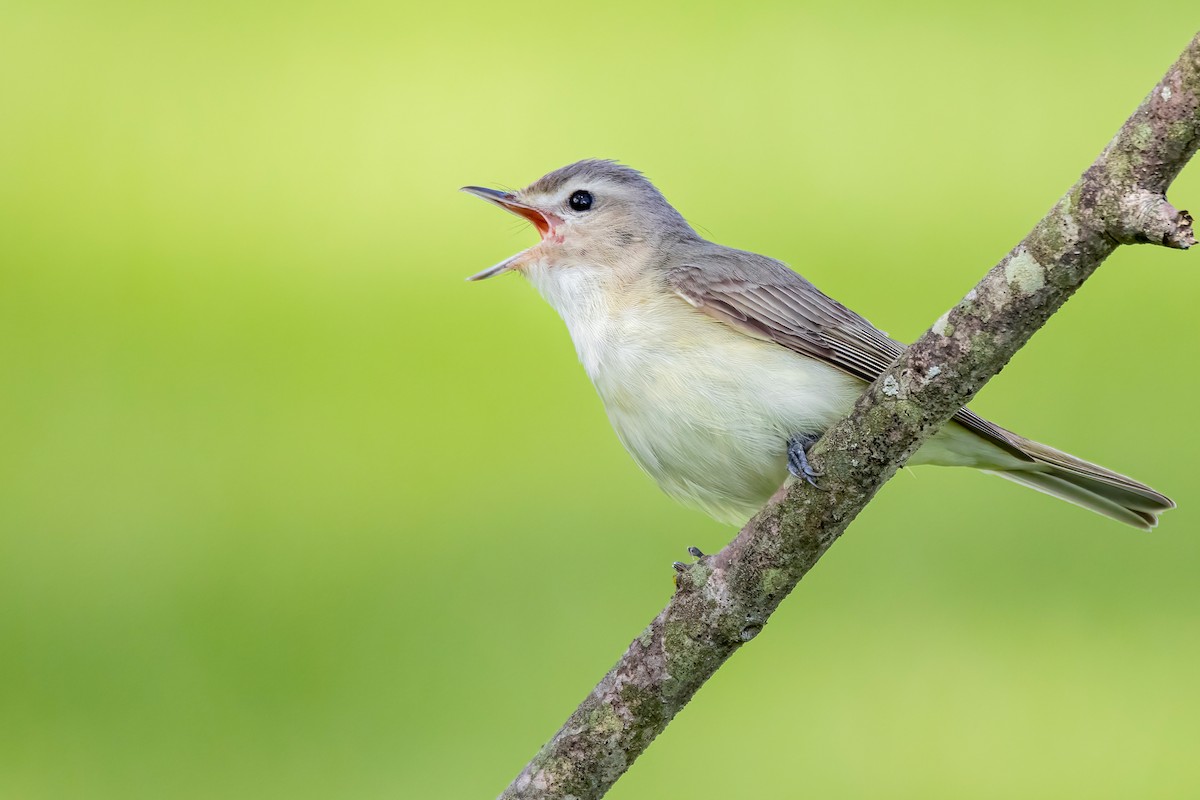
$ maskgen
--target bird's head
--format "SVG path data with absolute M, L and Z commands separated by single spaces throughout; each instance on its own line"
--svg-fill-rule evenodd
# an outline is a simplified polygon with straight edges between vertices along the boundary
M 607 160 L 583 160 L 551 172 L 520 191 L 510 192 L 474 186 L 462 187 L 464 191 L 487 200 L 531 222 L 540 234 L 542 240 L 536 245 L 468 279 L 479 280 L 520 268 L 535 259 L 554 253 L 563 264 L 609 258 L 615 250 L 662 239 L 665 235 L 685 236 L 694 234 L 684 219 L 665 199 L 658 189 L 637 170 Z

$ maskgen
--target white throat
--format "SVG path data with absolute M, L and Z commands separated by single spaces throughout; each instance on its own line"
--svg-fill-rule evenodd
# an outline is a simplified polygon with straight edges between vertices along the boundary
M 612 342 L 612 326 L 620 304 L 617 294 L 612 270 L 585 263 L 558 262 L 552 263 L 545 257 L 541 257 L 526 266 L 523 271 L 527 279 L 562 317 L 574 342 L 578 356 L 590 378 L 596 382 L 605 361 L 605 352 Z

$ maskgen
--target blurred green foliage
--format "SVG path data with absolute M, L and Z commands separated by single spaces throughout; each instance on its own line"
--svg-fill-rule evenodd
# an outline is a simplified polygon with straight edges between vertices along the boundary
M 666 500 L 619 448 L 556 316 L 516 277 L 470 286 L 460 279 L 535 241 L 524 225 L 454 190 L 465 183 L 521 185 L 578 157 L 614 157 L 645 170 L 699 228 L 721 242 L 778 256 L 900 338 L 914 338 L 995 262 L 1074 180 L 1182 49 L 1197 22 L 1098 10 L 1091 3 L 729 4 L 181 3 L 34 1 L 0 3 L 0 790 L 2 800 L 77 798 L 490 798 L 506 784 L 664 602 L 686 545 L 716 550 L 733 532 Z M 1126 247 L 1020 355 L 975 406 L 1003 424 L 1147 481 L 1181 503 L 1150 536 L 981 475 L 925 469 L 898 475 L 754 643 L 724 669 L 610 795 L 614 797 L 1180 798 L 1199 786 L 1200 651 L 1195 430 L 1196 255 Z M 1200 205 L 1200 165 L 1193 164 L 1173 190 L 1179 205 Z

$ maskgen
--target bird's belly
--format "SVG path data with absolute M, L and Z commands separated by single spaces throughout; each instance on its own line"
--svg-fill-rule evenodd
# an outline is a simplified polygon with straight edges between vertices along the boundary
M 848 409 L 863 387 L 859 381 L 823 363 L 797 355 L 779 345 L 754 339 L 688 309 L 691 319 L 647 336 L 645 330 L 625 337 L 599 355 L 592 377 L 619 438 L 640 466 L 671 496 L 724 522 L 740 524 L 754 514 L 786 479 L 786 440 L 793 434 L 819 433 Z

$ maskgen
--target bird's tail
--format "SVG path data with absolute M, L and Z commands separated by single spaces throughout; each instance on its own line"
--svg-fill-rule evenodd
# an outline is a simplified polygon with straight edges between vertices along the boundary
M 1174 502 L 1164 495 L 1132 479 L 1047 446 L 1004 431 L 1008 443 L 1032 461 L 1006 468 L 984 470 L 1140 529 L 1149 530 L 1158 523 L 1158 514 L 1175 506 Z

